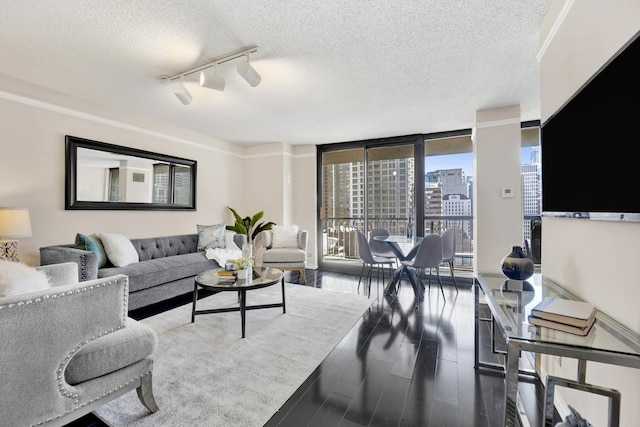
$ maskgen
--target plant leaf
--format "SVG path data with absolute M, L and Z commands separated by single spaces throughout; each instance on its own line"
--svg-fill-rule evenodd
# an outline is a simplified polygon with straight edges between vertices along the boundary
M 232 227 L 233 231 L 234 231 L 238 234 L 242 234 L 247 235 L 247 231 L 245 227 L 241 223 L 237 223 L 233 226 Z
M 242 219 L 236 211 L 232 208 L 228 206 L 226 207 L 231 211 L 235 218 L 236 222 L 241 222 L 242 220 Z
M 258 213 L 254 214 L 254 215 L 251 219 L 251 225 L 253 225 L 257 223 L 264 215 L 264 211 L 259 211 Z
M 234 231 L 237 233 L 246 235 L 249 243 L 256 238 L 261 231 L 270 230 L 275 223 L 271 222 L 265 223 L 260 223 L 256 225 L 264 215 L 264 211 L 260 211 L 252 216 L 242 217 L 238 214 L 236 210 L 228 206 L 227 207 L 235 217 L 235 224 L 232 226 L 227 225 L 226 229 Z

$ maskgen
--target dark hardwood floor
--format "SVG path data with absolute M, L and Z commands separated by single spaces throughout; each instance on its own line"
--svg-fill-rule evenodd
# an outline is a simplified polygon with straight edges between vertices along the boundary
M 382 284 L 377 293 L 374 278 L 371 294 L 374 303 L 357 324 L 269 421 L 264 427 L 322 427 L 389 426 L 404 427 L 427 426 L 503 426 L 504 381 L 501 374 L 490 370 L 475 370 L 474 365 L 474 301 L 472 286 L 458 283 L 459 293 L 452 284 L 444 284 L 444 298 L 435 282 L 425 290 L 425 301 L 418 303 L 408 282 L 403 281 L 397 296 L 382 296 Z M 358 291 L 358 276 L 308 269 L 306 285 L 341 292 L 363 292 L 362 286 Z M 531 425 L 541 425 L 542 385 L 536 379 L 519 384 L 519 393 Z M 176 306 L 190 303 L 190 297 L 131 313 L 131 317 L 141 319 Z M 502 356 L 491 353 L 488 323 L 481 328 L 481 360 L 500 361 Z M 79 427 L 103 427 L 103 423 L 91 414 L 68 426 Z M 297 282 L 297 273 L 287 272 L 286 279 Z

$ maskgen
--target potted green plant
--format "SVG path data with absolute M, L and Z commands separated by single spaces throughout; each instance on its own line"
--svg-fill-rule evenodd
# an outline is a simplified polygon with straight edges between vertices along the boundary
M 231 230 L 239 234 L 243 234 L 247 237 L 247 241 L 250 245 L 260 232 L 266 230 L 270 230 L 275 223 L 271 222 L 259 222 L 264 215 L 264 211 L 260 211 L 252 216 L 242 217 L 231 207 L 226 207 L 231 211 L 234 216 L 236 222 L 232 225 L 227 225 L 225 229 Z

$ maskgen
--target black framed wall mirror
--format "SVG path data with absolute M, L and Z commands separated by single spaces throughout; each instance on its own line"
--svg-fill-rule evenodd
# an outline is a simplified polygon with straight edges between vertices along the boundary
M 67 135 L 65 139 L 66 158 L 65 165 L 65 210 L 196 210 L 196 161 L 137 149 L 100 142 Z

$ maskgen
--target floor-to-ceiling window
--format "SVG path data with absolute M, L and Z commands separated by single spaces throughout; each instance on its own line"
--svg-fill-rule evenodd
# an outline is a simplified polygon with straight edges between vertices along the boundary
M 321 168 L 322 172 L 320 198 L 321 226 L 322 250 L 320 259 L 326 262 L 346 260 L 356 257 L 355 246 L 356 242 L 351 232 L 364 222 L 364 192 L 365 186 L 364 163 L 364 150 L 360 148 L 345 147 L 341 145 L 333 150 L 323 152 L 321 158 Z
M 386 227 L 394 234 L 422 231 L 422 226 L 416 224 L 417 212 L 422 206 L 422 201 L 416 199 L 416 165 L 423 162 L 416 162 L 416 152 L 422 153 L 421 138 L 414 136 L 340 144 L 319 147 L 319 202 L 321 214 L 319 232 L 321 236 L 320 264 L 359 261 L 357 250 L 355 230 L 367 234 L 375 227 Z
M 541 261 L 541 151 L 539 125 L 523 128 L 521 134 L 521 167 L 524 223 L 523 228 L 524 232 L 523 241 L 531 253 L 532 260 L 538 265 Z
M 470 255 L 473 251 L 473 143 L 470 129 L 460 131 L 318 146 L 318 203 L 320 207 L 319 234 L 323 237 L 319 243 L 319 263 L 321 267 L 330 268 L 359 261 L 354 231 L 360 231 L 367 235 L 374 227 L 385 227 L 393 234 L 405 235 L 410 234 L 440 233 L 449 229 L 456 229 L 456 252 L 463 254 L 454 261 L 457 266 L 471 270 L 474 261 Z M 530 244 L 535 256 L 536 224 L 540 217 L 540 165 L 538 127 L 536 123 L 523 125 L 522 136 L 523 157 L 522 170 L 523 209 L 525 222 L 523 240 Z
M 416 152 L 422 153 L 421 140 L 419 136 L 403 137 L 319 146 L 319 174 L 318 202 L 320 206 L 319 232 L 320 237 L 319 262 L 323 268 L 332 263 L 332 267 L 360 261 L 358 257 L 355 231 L 360 231 L 368 235 L 373 228 L 386 227 L 394 234 L 422 231 L 421 224 L 416 228 L 417 209 L 421 209 L 422 202 L 416 199 L 416 187 L 417 167 Z
M 425 152 L 424 171 L 425 188 L 424 195 L 424 227 L 425 233 L 440 233 L 451 229 L 455 230 L 456 242 L 456 253 L 472 254 L 473 250 L 473 196 L 472 191 L 473 169 L 473 148 L 470 134 L 444 136 L 436 135 L 426 135 L 424 141 Z M 472 268 L 473 259 L 469 256 L 460 256 L 453 262 L 459 267 Z
M 387 228 L 392 235 L 406 235 L 415 233 L 416 204 L 415 193 L 415 171 L 414 144 L 409 144 L 367 148 L 365 152 L 367 169 L 367 184 L 365 188 L 366 210 L 366 224 L 365 231 L 370 232 L 373 228 L 382 227 Z

